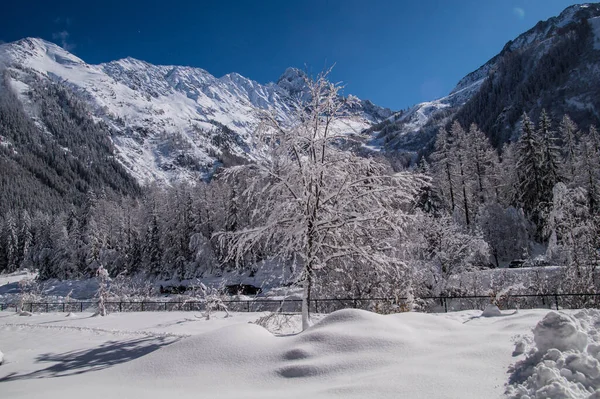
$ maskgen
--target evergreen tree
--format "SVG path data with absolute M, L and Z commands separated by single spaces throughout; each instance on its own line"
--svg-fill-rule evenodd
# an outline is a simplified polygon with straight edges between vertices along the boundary
M 496 187 L 498 162 L 499 162 L 497 153 L 492 147 L 486 135 L 480 130 L 476 124 L 471 124 L 467 138 L 468 142 L 466 146 L 467 156 L 467 160 L 473 165 L 470 167 L 475 183 L 475 187 L 474 191 L 479 202 L 483 204 L 489 199 L 497 197 Z
M 542 173 L 542 182 L 544 194 L 548 195 L 543 199 L 550 204 L 551 200 L 551 194 L 554 187 L 561 180 L 560 171 L 561 168 L 560 163 L 560 148 L 557 143 L 556 133 L 552 129 L 551 122 L 545 110 L 542 110 L 539 122 L 539 134 L 543 148 L 543 153 L 541 169 Z
M 544 173 L 541 168 L 544 163 L 544 157 L 542 141 L 527 114 L 523 114 L 521 129 L 521 135 L 517 145 L 517 164 L 518 186 L 517 196 L 518 202 L 523 208 L 532 221 L 538 226 L 538 231 L 541 232 L 541 226 L 542 218 L 540 204 L 548 199 L 548 193 L 544 191 Z
M 150 222 L 147 229 L 145 243 L 145 254 L 147 271 L 154 276 L 159 276 L 161 273 L 162 250 L 160 242 L 161 234 L 158 221 L 158 215 L 154 206 L 150 216 Z
M 597 137 L 594 126 L 591 126 L 589 136 L 581 138 L 577 151 L 577 160 L 574 166 L 576 173 L 576 177 L 575 181 L 576 185 L 582 187 L 586 190 L 589 209 L 592 214 L 597 215 L 600 211 L 600 154 L 597 149 L 595 141 Z
M 451 139 L 445 128 L 440 128 L 435 143 L 435 150 L 432 154 L 431 157 L 434 163 L 433 166 L 435 187 L 439 189 L 441 193 L 440 197 L 449 200 L 451 212 L 454 212 L 456 204 L 455 195 L 455 182 L 453 158 L 451 151 L 452 144 Z
M 564 115 L 559 127 L 562 144 L 563 152 L 563 170 L 562 175 L 565 176 L 567 181 L 572 184 L 576 178 L 576 167 L 578 147 L 578 140 L 579 132 L 577 126 L 568 115 Z
M 469 141 L 463 128 L 456 120 L 452 126 L 451 132 L 454 144 L 452 154 L 455 161 L 458 187 L 458 191 L 461 198 L 461 202 L 466 226 L 470 226 L 472 213 L 470 209 L 471 206 L 470 201 L 470 186 L 471 176 L 470 163 L 468 157 L 469 147 Z
M 33 243 L 32 223 L 30 215 L 27 210 L 23 210 L 21 214 L 19 231 L 18 240 L 19 245 L 18 250 L 18 257 L 19 255 L 18 264 L 20 268 L 27 257 L 29 249 Z

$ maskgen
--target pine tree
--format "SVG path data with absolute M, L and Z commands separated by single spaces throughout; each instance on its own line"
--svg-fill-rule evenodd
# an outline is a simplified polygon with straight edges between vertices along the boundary
M 16 271 L 19 266 L 18 264 L 19 256 L 18 252 L 19 248 L 18 235 L 16 221 L 13 213 L 9 212 L 6 217 L 4 231 L 5 229 L 5 239 L 7 262 L 7 271 L 10 273 Z
M 576 172 L 576 177 L 575 181 L 577 185 L 584 188 L 587 192 L 588 204 L 590 211 L 593 215 L 597 215 L 600 211 L 600 154 L 597 150 L 595 141 L 597 137 L 594 126 L 591 126 L 589 136 L 581 138 L 577 151 L 577 160 L 574 165 Z
M 29 213 L 27 210 L 23 210 L 21 214 L 18 240 L 19 242 L 19 261 L 18 263 L 20 268 L 27 257 L 29 250 L 33 243 L 32 221 Z
M 161 237 L 156 209 L 153 209 L 150 218 L 150 223 L 147 229 L 145 244 L 145 254 L 147 270 L 149 273 L 155 276 L 159 276 L 161 273 L 162 250 L 160 242 Z
M 544 174 L 542 170 L 544 159 L 542 141 L 527 114 L 523 114 L 521 129 L 521 135 L 517 145 L 517 160 L 518 188 L 517 194 L 519 203 L 533 222 L 538 226 L 538 231 L 541 231 L 541 225 L 540 202 L 547 200 L 546 193 L 544 193 Z
M 451 149 L 452 145 L 450 137 L 445 128 L 441 127 L 438 133 L 435 144 L 435 150 L 432 154 L 434 178 L 434 186 L 438 188 L 441 192 L 440 197 L 450 201 L 450 209 L 453 214 L 456 205 L 455 194 L 455 184 L 453 157 L 452 156 Z
M 561 168 L 560 163 L 560 148 L 558 144 L 556 134 L 552 129 L 551 122 L 545 110 L 542 110 L 539 122 L 539 134 L 543 148 L 543 153 L 541 169 L 542 173 L 542 182 L 544 194 L 547 195 L 544 199 L 546 202 L 551 203 L 551 194 L 554 187 L 561 180 L 560 171 Z
M 471 124 L 467 138 L 468 142 L 466 148 L 468 161 L 472 164 L 471 169 L 475 182 L 475 188 L 476 196 L 480 204 L 484 204 L 487 199 L 497 197 L 495 182 L 497 179 L 498 157 L 497 153 L 492 147 L 486 135 L 480 130 L 476 124 Z
M 579 132 L 577 126 L 568 115 L 564 115 L 559 128 L 562 143 L 563 153 L 563 170 L 562 175 L 566 177 L 566 179 L 569 183 L 573 183 L 576 178 L 576 167 L 578 147 L 578 142 Z
M 470 186 L 471 176 L 470 163 L 468 157 L 468 149 L 469 143 L 464 130 L 457 120 L 452 124 L 451 132 L 453 140 L 452 154 L 455 160 L 458 187 L 461 198 L 462 205 L 466 226 L 470 226 L 472 213 L 470 209 Z

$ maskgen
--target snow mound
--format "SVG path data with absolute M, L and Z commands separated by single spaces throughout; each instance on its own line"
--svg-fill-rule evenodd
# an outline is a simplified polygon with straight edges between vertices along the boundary
M 254 378 L 303 378 L 314 377 L 325 378 L 351 370 L 363 370 L 383 367 L 389 363 L 387 351 L 404 349 L 413 341 L 418 341 L 418 335 L 414 328 L 392 317 L 379 315 L 366 311 L 349 309 L 335 312 L 327 316 L 310 328 L 299 334 L 282 338 L 275 336 L 263 327 L 250 323 L 230 326 L 198 336 L 194 336 L 162 348 L 131 364 L 132 369 L 125 374 L 147 375 L 152 374 L 167 378 L 174 377 L 192 377 L 207 369 L 217 370 L 230 368 L 243 369 L 249 368 L 262 370 L 267 375 L 258 375 Z
M 70 312 L 64 316 L 68 318 L 77 317 L 77 315 L 75 313 L 71 312 Z
M 553 399 L 566 398 L 600 398 L 600 335 L 596 328 L 600 325 L 600 310 L 584 310 L 572 316 L 554 312 L 548 313 L 537 325 L 533 330 L 535 346 L 529 353 L 526 359 L 515 364 L 511 369 L 512 373 L 507 391 L 507 397 L 514 399 L 549 398 Z
M 572 350 L 582 351 L 587 344 L 587 334 L 580 330 L 576 319 L 556 312 L 550 312 L 534 329 L 534 340 L 539 351 L 545 352 L 554 348 L 561 351 Z
M 22 311 L 18 312 L 19 317 L 20 316 L 24 316 L 29 317 L 33 315 L 31 312 L 25 311 Z
M 488 304 L 482 313 L 481 317 L 493 317 L 502 316 L 502 314 L 500 310 L 497 305 L 492 304 Z

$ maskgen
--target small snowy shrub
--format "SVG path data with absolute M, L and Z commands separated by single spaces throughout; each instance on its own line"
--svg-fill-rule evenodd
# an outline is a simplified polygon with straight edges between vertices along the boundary
M 98 290 L 96 296 L 98 300 L 98 309 L 96 315 L 102 316 L 106 316 L 108 313 L 106 307 L 106 303 L 108 298 L 109 292 L 109 285 L 110 279 L 108 271 L 101 265 L 100 265 L 96 273 L 96 276 L 98 280 Z

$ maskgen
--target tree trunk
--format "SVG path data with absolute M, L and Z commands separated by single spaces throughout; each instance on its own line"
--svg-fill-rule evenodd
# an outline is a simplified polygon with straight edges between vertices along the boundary
M 305 330 L 311 326 L 310 315 L 310 305 L 312 282 L 312 267 L 308 264 L 305 270 L 305 277 L 303 289 L 302 306 L 302 330 Z

